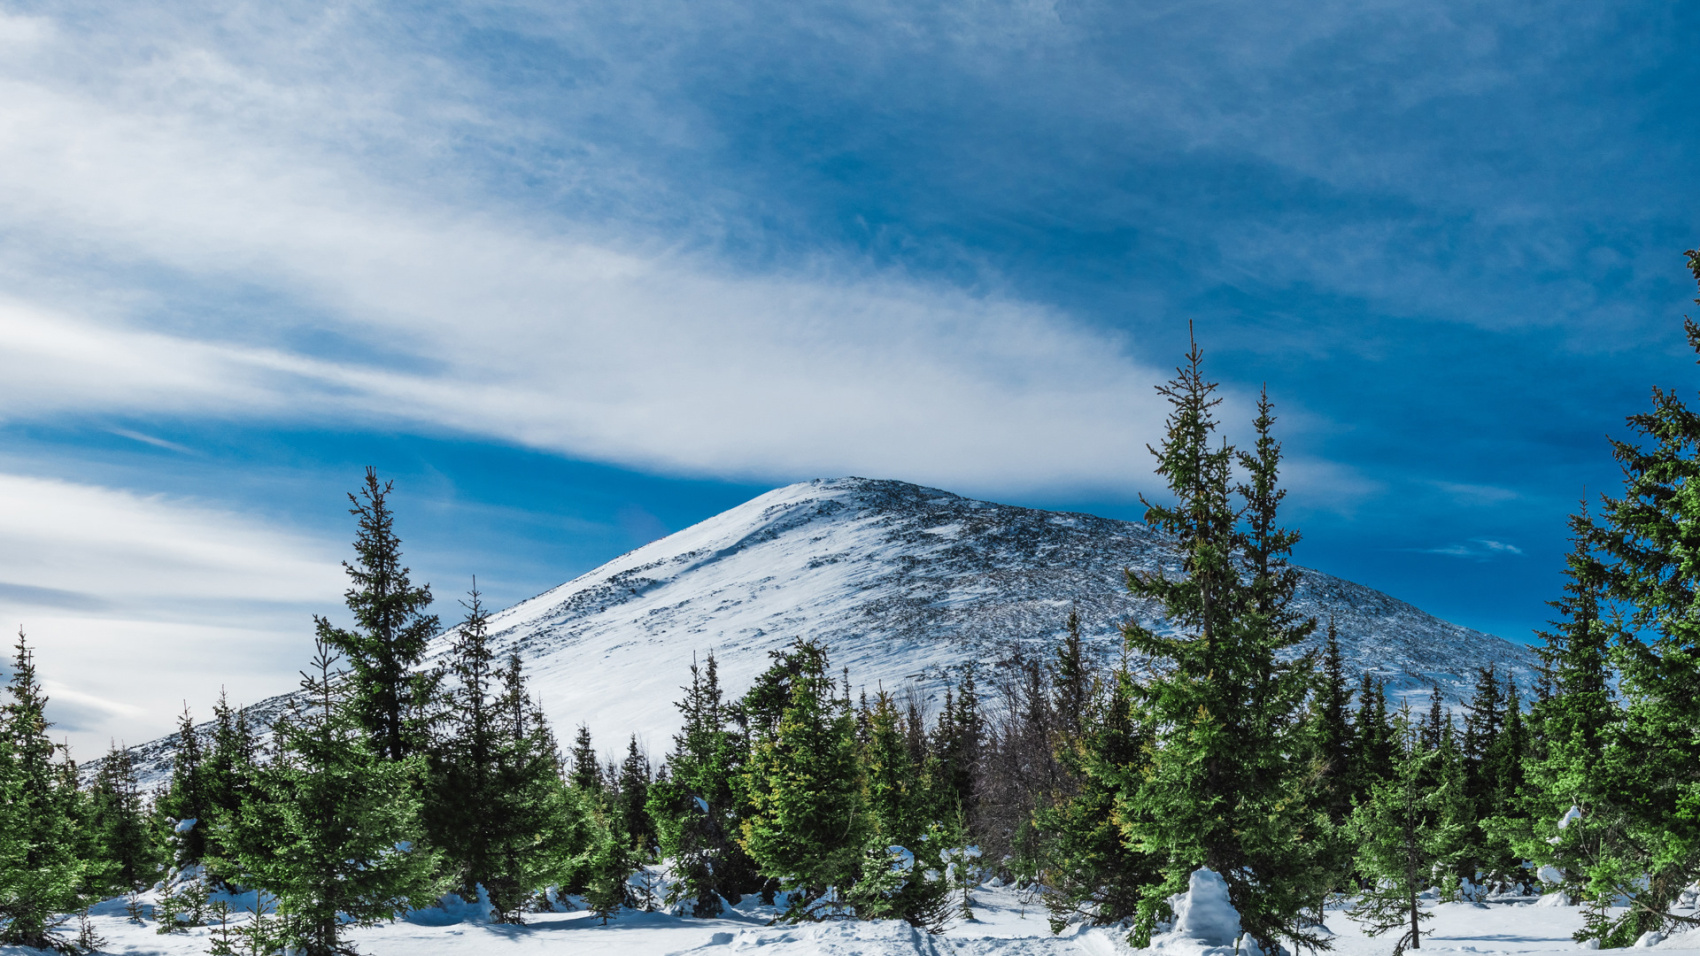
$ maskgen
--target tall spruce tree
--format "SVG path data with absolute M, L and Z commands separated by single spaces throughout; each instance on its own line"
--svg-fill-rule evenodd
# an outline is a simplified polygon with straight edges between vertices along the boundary
M 1354 719 L 1352 792 L 1355 803 L 1367 799 L 1374 783 L 1391 778 L 1394 772 L 1395 754 L 1398 745 L 1388 711 L 1384 684 L 1366 672 L 1360 682 L 1358 712 Z
M 595 847 L 598 834 L 591 801 L 567 787 L 561 753 L 539 702 L 529 694 L 518 652 L 510 651 L 506 664 L 498 673 L 500 694 L 496 702 L 504 723 L 502 745 L 498 751 L 495 780 L 501 795 L 491 808 L 498 821 L 491 838 L 493 868 L 483 882 L 502 921 L 521 922 L 522 904 L 535 892 L 550 884 L 569 886 L 584 883 L 584 856 Z M 630 872 L 628 868 L 620 877 L 620 886 Z
M 1572 550 L 1566 561 L 1566 583 L 1561 597 L 1549 603 L 1559 616 L 1539 635 L 1545 644 L 1540 650 L 1550 691 L 1534 705 L 1530 721 L 1539 723 L 1539 747 L 1526 764 L 1529 785 L 1522 794 L 1527 825 L 1514 829 L 1519 850 L 1561 877 L 1562 891 L 1579 898 L 1589 894 L 1592 868 L 1634 852 L 1616 844 L 1632 833 L 1628 795 L 1605 769 L 1620 751 L 1619 728 L 1624 717 L 1614 691 L 1613 645 L 1618 629 L 1610 616 L 1607 573 L 1595 545 L 1599 532 L 1584 503 L 1570 519 Z M 1594 902 L 1610 902 L 1613 896 L 1594 896 Z M 1561 829 L 1553 823 L 1562 818 L 1568 821 Z
M 912 759 L 904 734 L 903 717 L 893 696 L 880 687 L 871 706 L 865 707 L 866 731 L 860 745 L 862 800 L 869 823 L 861 866 L 849 897 L 858 916 L 865 918 L 897 918 L 933 932 L 941 929 L 948 914 L 951 888 L 943 876 L 947 866 L 941 855 L 947 841 L 943 827 L 929 815 L 937 802 L 931 799 Z
M 404 566 L 388 498 L 394 483 L 380 482 L 375 468 L 367 467 L 364 487 L 348 496 L 359 527 L 354 543 L 356 562 L 342 564 L 352 584 L 344 596 L 355 623 L 354 629 L 338 628 L 325 618 L 315 617 L 318 639 L 344 656 L 351 667 L 351 714 L 373 743 L 374 751 L 393 761 L 426 751 L 440 673 L 419 668 L 427 644 L 439 628 L 438 618 L 426 612 L 432 600 L 429 585 L 413 587 L 409 569 Z
M 1353 755 L 1354 729 L 1351 724 L 1350 709 L 1354 693 L 1347 681 L 1335 623 L 1331 617 L 1328 625 L 1321 664 L 1312 701 L 1309 734 L 1320 787 L 1321 805 L 1334 825 L 1343 824 L 1350 814 L 1354 779 Z
M 827 667 L 827 648 L 813 640 L 799 639 L 779 654 L 767 687 L 784 686 L 785 696 L 778 720 L 770 729 L 752 736 L 749 763 L 740 783 L 751 807 L 742 825 L 741 844 L 762 873 L 778 879 L 792 898 L 783 918 L 791 921 L 816 918 L 829 890 L 845 891 L 853 885 L 865 846 L 866 818 L 862 808 L 853 712 L 844 699 L 835 697 L 835 684 Z
M 654 827 L 647 813 L 648 792 L 652 782 L 652 767 L 648 756 L 640 747 L 635 733 L 629 740 L 627 754 L 621 763 L 617 791 L 616 808 L 621 830 L 640 856 L 647 859 L 655 847 Z
M 51 932 L 88 902 L 83 894 L 87 865 L 74 851 L 80 842 L 73 813 L 76 797 L 75 778 L 66 779 L 63 756 L 47 736 L 46 698 L 37 675 L 33 652 L 20 628 L 12 663 L 12 678 L 7 688 L 8 699 L 0 713 L 0 731 L 9 757 L 6 778 L 0 778 L 0 796 L 7 801 L 0 815 L 5 833 L 0 840 L 0 922 L 0 943 L 75 953 L 79 946 Z
M 1654 388 L 1651 412 L 1629 416 L 1630 440 L 1611 439 L 1613 453 L 1625 476 L 1621 496 L 1604 498 L 1597 544 L 1611 594 L 1626 605 L 1630 616 L 1614 647 L 1625 711 L 1614 742 L 1604 755 L 1620 795 L 1615 804 L 1630 839 L 1605 848 L 1607 856 L 1591 868 L 1591 892 L 1601 896 L 1626 894 L 1632 901 L 1624 917 L 1589 931 L 1606 943 L 1623 943 L 1682 921 L 1671 910 L 1681 891 L 1700 877 L 1700 735 L 1693 730 L 1700 725 L 1700 617 L 1693 612 L 1700 599 L 1700 530 L 1700 418 L 1675 393 Z M 1684 319 L 1689 346 L 1700 353 L 1700 324 Z M 1700 252 L 1690 251 L 1688 265 L 1700 282 Z
M 205 738 L 195 723 L 186 702 L 173 738 L 172 774 L 165 791 L 156 802 L 166 844 L 172 848 L 170 864 L 180 868 L 199 865 L 206 855 L 208 833 L 211 822 L 206 792 L 205 753 Z
M 488 615 L 475 584 L 464 606 L 466 615 L 454 632 L 446 673 L 453 681 L 446 695 L 454 715 L 432 750 L 426 817 L 433 844 L 443 849 L 447 870 L 461 896 L 473 900 L 482 887 L 499 922 L 521 922 L 524 904 L 552 879 L 572 882 L 571 859 L 589 844 L 590 824 L 582 800 L 565 793 L 557 749 L 546 723 L 528 695 L 517 655 L 498 668 L 488 635 Z
M 201 769 L 200 795 L 208 818 L 203 837 L 208 876 L 223 882 L 235 868 L 234 850 L 225 839 L 245 803 L 252 795 L 258 760 L 258 743 L 245 711 L 231 706 L 223 689 L 214 708 L 213 725 Z
M 1285 562 L 1298 535 L 1278 524 L 1280 447 L 1272 435 L 1274 417 L 1267 396 L 1260 398 L 1254 450 L 1239 455 L 1215 434 L 1216 385 L 1202 377 L 1202 354 L 1195 343 L 1175 380 L 1159 388 L 1171 406 L 1165 442 L 1153 452 L 1175 502 L 1164 506 L 1147 503 L 1146 522 L 1174 539 L 1182 555 L 1182 576 L 1127 574 L 1132 594 L 1161 604 L 1174 633 L 1160 633 L 1130 622 L 1123 631 L 1129 649 L 1160 662 L 1158 673 L 1140 689 L 1141 716 L 1153 724 L 1157 737 L 1152 764 L 1126 776 L 1120 806 L 1126 838 L 1138 849 L 1162 859 L 1162 881 L 1145 887 L 1134 942 L 1144 944 L 1156 923 L 1170 916 L 1167 899 L 1186 890 L 1191 872 L 1203 866 L 1223 876 L 1245 931 L 1269 949 L 1280 937 L 1306 946 L 1327 946 L 1302 915 L 1327 893 L 1331 879 L 1324 853 L 1327 819 L 1311 810 L 1308 767 L 1290 758 L 1302 750 L 1303 706 L 1312 682 L 1312 658 L 1283 659 L 1315 626 L 1290 607 L 1298 573 Z M 1237 459 L 1248 479 L 1230 491 L 1230 474 Z
M 1059 724 L 1058 730 L 1064 740 L 1070 740 L 1080 737 L 1089 707 L 1093 704 L 1093 671 L 1091 662 L 1087 659 L 1078 610 L 1071 610 L 1065 621 L 1064 638 L 1054 651 L 1051 664 L 1052 710 Z
M 276 753 L 257 775 L 256 797 L 245 806 L 234 839 L 243 883 L 276 898 L 282 942 L 310 956 L 339 956 L 353 951 L 344 938 L 346 927 L 388 920 L 406 908 L 430 905 L 442 888 L 435 876 L 437 854 L 420 843 L 418 780 L 423 774 L 422 756 L 393 760 L 375 750 L 387 738 L 371 734 L 347 699 L 349 682 L 330 643 L 320 638 L 310 670 L 303 671 L 300 694 L 274 728 Z

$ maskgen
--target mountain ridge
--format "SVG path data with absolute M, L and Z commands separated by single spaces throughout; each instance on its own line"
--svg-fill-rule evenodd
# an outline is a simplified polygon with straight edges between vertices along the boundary
M 489 627 L 498 654 L 516 650 L 559 735 L 584 722 L 605 750 L 636 733 L 654 754 L 666 749 L 677 722 L 673 704 L 693 656 L 713 650 L 728 695 L 740 694 L 768 663 L 768 653 L 802 636 L 823 640 L 855 685 L 893 689 L 910 684 L 933 699 L 971 663 L 990 669 L 1014 657 L 1049 653 L 1071 609 L 1079 612 L 1088 645 L 1101 660 L 1119 654 L 1119 626 L 1128 618 L 1164 630 L 1160 609 L 1137 601 L 1126 590 L 1124 572 L 1179 574 L 1181 563 L 1172 543 L 1143 523 L 979 501 L 934 488 L 885 479 L 838 478 L 787 485 L 618 557 L 566 583 L 491 615 Z M 1391 696 L 1423 700 L 1435 685 L 1453 707 L 1467 696 L 1475 668 L 1492 664 L 1526 688 L 1535 678 L 1536 657 L 1529 648 L 1441 620 L 1404 601 L 1326 573 L 1302 568 L 1295 608 L 1319 621 L 1313 647 L 1332 616 L 1351 676 L 1368 672 L 1388 682 Z M 286 693 L 250 708 L 258 722 L 269 724 L 290 696 Z M 142 762 L 155 774 L 168 747 L 159 740 L 143 746 Z M 434 640 L 427 661 L 440 661 L 449 650 L 447 634 Z

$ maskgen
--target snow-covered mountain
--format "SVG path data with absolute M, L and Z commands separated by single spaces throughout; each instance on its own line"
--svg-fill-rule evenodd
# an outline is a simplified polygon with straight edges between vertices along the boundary
M 666 750 L 678 722 L 674 703 L 693 655 L 714 651 L 727 692 L 739 694 L 768 663 L 768 653 L 803 635 L 825 641 L 856 685 L 894 689 L 912 683 L 934 696 L 970 661 L 988 668 L 1016 653 L 1048 654 L 1073 607 L 1094 647 L 1105 656 L 1119 652 L 1118 624 L 1130 618 L 1161 628 L 1159 609 L 1134 600 L 1126 592 L 1124 570 L 1178 572 L 1178 557 L 1162 536 L 1140 523 L 994 504 L 898 481 L 845 478 L 789 485 L 622 556 L 572 581 L 492 616 L 491 629 L 501 653 L 516 647 L 560 737 L 586 722 L 602 749 L 614 750 L 633 732 L 656 754 Z M 1476 668 L 1493 663 L 1527 687 L 1536 661 L 1529 648 L 1440 620 L 1384 593 L 1307 569 L 1297 598 L 1302 611 L 1324 622 L 1333 617 L 1351 673 L 1372 672 L 1388 681 L 1391 692 L 1423 698 L 1436 683 L 1453 701 L 1466 694 Z M 256 708 L 262 718 L 283 706 L 278 697 Z M 443 636 L 432 654 L 441 655 L 449 643 Z

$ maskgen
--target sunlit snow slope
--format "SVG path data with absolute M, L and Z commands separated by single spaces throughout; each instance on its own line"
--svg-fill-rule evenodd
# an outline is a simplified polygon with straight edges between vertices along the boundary
M 998 505 L 897 481 L 844 478 L 786 486 L 642 548 L 492 617 L 491 628 L 501 653 L 516 647 L 561 738 L 587 722 L 602 749 L 616 749 L 634 732 L 656 754 L 666 750 L 678 722 L 674 704 L 693 655 L 714 651 L 728 693 L 741 693 L 775 650 L 803 635 L 825 641 L 855 685 L 893 689 L 914 682 L 934 696 L 970 661 L 986 671 L 1015 653 L 1045 654 L 1058 637 L 1070 608 L 1079 609 L 1086 633 L 1102 656 L 1119 653 L 1118 624 L 1131 617 L 1160 628 L 1159 609 L 1136 602 L 1126 594 L 1124 570 L 1179 572 L 1175 553 L 1162 537 L 1140 523 Z M 1388 680 L 1391 690 L 1423 697 L 1435 682 L 1453 701 L 1465 694 L 1475 668 L 1493 663 L 1528 687 L 1535 659 L 1527 648 L 1443 621 L 1382 593 L 1321 573 L 1306 570 L 1299 596 L 1301 609 L 1321 621 L 1335 620 L 1352 676 L 1368 670 Z M 255 708 L 263 715 L 278 708 L 281 698 Z M 442 655 L 449 641 L 443 636 L 432 653 Z
M 659 751 L 676 728 L 675 700 L 692 655 L 714 650 L 727 690 L 740 693 L 767 663 L 768 653 L 803 635 L 825 641 L 857 686 L 894 688 L 916 682 L 935 694 L 969 661 L 988 669 L 1014 653 L 1047 654 L 1072 607 L 1080 610 L 1085 632 L 1104 655 L 1119 649 L 1118 624 L 1131 617 L 1161 627 L 1159 610 L 1128 597 L 1123 570 L 1179 572 L 1175 554 L 1160 536 L 1142 524 L 988 503 L 902 482 L 849 478 L 808 482 L 782 488 L 637 550 L 493 617 L 491 628 L 502 648 L 517 647 L 558 729 L 587 723 L 605 747 L 634 732 Z M 1440 620 L 1384 594 L 1319 572 L 1305 571 L 1298 600 L 1304 613 L 1335 620 L 1352 674 L 1372 670 L 1400 692 L 1425 694 L 1434 682 L 1456 699 L 1477 668 L 1493 662 L 1528 686 L 1535 660 L 1529 649 Z

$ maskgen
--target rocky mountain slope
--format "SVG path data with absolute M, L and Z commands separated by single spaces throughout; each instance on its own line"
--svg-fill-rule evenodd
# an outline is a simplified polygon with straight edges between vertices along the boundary
M 1141 523 L 999 505 L 897 481 L 846 478 L 791 484 L 623 556 L 583 576 L 494 615 L 490 627 L 502 654 L 516 647 L 561 738 L 585 722 L 602 748 L 613 750 L 634 733 L 657 755 L 667 750 L 677 722 L 673 704 L 693 656 L 714 651 L 726 689 L 739 694 L 767 664 L 768 653 L 803 635 L 824 640 L 856 685 L 894 689 L 912 683 L 933 698 L 971 662 L 985 671 L 1016 654 L 1047 654 L 1074 608 L 1096 652 L 1119 654 L 1118 624 L 1130 618 L 1162 628 L 1159 611 L 1128 596 L 1123 571 L 1179 573 L 1176 552 L 1162 537 Z M 1440 620 L 1384 593 L 1307 569 L 1298 594 L 1300 609 L 1322 621 L 1334 618 L 1351 674 L 1368 671 L 1388 681 L 1391 692 L 1425 700 L 1435 684 L 1454 702 L 1465 695 L 1476 668 L 1493 664 L 1527 687 L 1536 661 L 1530 649 Z M 278 697 L 256 708 L 262 720 L 283 705 Z M 147 748 L 156 767 L 163 748 Z M 446 651 L 447 637 L 438 639 L 434 655 Z

